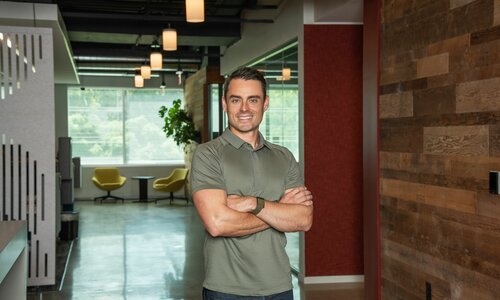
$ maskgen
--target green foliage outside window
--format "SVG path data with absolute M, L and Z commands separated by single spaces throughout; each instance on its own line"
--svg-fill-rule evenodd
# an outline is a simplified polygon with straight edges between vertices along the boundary
M 162 123 L 157 116 L 157 109 L 161 104 L 170 103 L 183 95 L 182 90 L 168 90 L 163 96 L 159 90 L 147 89 L 136 90 L 132 89 L 90 88 L 83 90 L 76 88 L 68 88 L 68 118 L 69 134 L 72 138 L 73 156 L 81 156 L 83 164 L 151 164 L 183 161 L 183 150 L 171 139 L 166 139 L 162 131 Z

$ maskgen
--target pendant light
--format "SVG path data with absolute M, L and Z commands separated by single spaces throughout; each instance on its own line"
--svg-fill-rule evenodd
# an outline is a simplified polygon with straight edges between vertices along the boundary
M 142 88 L 144 85 L 144 79 L 141 75 L 141 73 L 139 69 L 137 69 L 134 78 L 134 86 L 137 88 Z
M 147 66 L 146 60 L 145 62 L 140 68 L 140 73 L 142 78 L 145 79 L 150 79 L 151 77 L 151 68 L 148 64 Z
M 282 81 L 290 80 L 291 78 L 291 69 L 287 67 L 286 68 L 285 55 L 285 51 L 282 51 L 282 76 L 281 74 Z
M 152 51 L 150 55 L 150 61 L 151 69 L 161 69 L 162 67 L 162 59 L 163 61 L 162 55 L 160 51 L 160 47 L 157 40 L 155 40 L 152 45 L 151 47 Z
M 204 0 L 186 0 L 186 16 L 187 22 L 195 23 L 204 22 L 205 18 L 204 13 Z
M 283 68 L 282 71 L 282 76 L 283 80 L 290 80 L 291 78 L 291 69 L 289 68 Z
M 163 50 L 168 51 L 176 51 L 177 49 L 177 33 L 175 29 L 169 27 L 163 30 L 162 35 L 163 46 Z

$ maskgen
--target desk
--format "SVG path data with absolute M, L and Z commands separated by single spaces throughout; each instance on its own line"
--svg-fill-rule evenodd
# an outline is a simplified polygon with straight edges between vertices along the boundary
M 156 178 L 153 176 L 133 176 L 132 179 L 139 180 L 139 200 L 136 202 L 148 202 L 148 180 Z

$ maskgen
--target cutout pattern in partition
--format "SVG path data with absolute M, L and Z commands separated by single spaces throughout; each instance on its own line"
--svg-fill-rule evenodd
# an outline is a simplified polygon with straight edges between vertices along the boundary
M 10 138 L 10 142 L 6 142 L 6 136 L 2 134 L 2 140 L 0 158 L 0 190 L 2 191 L 0 197 L 0 211 L 1 221 L 7 221 L 26 220 L 28 224 L 28 245 L 30 249 L 30 255 L 28 255 L 28 278 L 37 277 L 43 272 L 46 277 L 48 273 L 48 253 L 44 252 L 40 254 L 40 242 L 37 238 L 38 228 L 40 223 L 46 221 L 45 216 L 46 197 L 45 192 L 45 174 L 38 171 L 36 160 L 30 161 L 30 152 L 23 149 L 22 145 L 16 143 Z
M 55 284 L 55 268 L 56 212 L 57 199 L 55 164 L 55 129 L 53 121 L 55 117 L 52 32 L 49 28 L 36 28 L 0 26 L 0 220 L 22 220 L 28 222 L 28 286 L 51 285 Z
M 6 99 L 10 95 L 14 93 L 15 89 L 20 89 L 22 85 L 22 82 L 27 81 L 30 73 L 36 73 L 36 66 L 37 60 L 42 60 L 43 58 L 42 35 L 29 34 L 23 33 L 6 33 L 0 32 L 0 100 Z M 36 45 L 38 45 L 38 49 L 35 49 Z M 37 51 L 39 55 L 36 58 Z

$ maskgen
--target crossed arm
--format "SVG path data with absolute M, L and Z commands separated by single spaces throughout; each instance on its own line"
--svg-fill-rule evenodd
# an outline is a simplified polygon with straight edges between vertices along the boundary
M 199 190 L 193 194 L 194 203 L 207 231 L 213 236 L 238 237 L 258 232 L 266 229 L 270 227 L 283 232 L 308 231 L 312 225 L 313 215 L 313 197 L 310 191 L 306 188 L 302 186 L 287 190 L 281 198 L 277 201 L 266 201 L 265 206 L 256 216 L 251 213 L 255 208 L 257 202 L 255 197 L 251 196 L 238 196 L 232 195 L 228 196 L 224 190 L 216 189 L 211 189 Z

